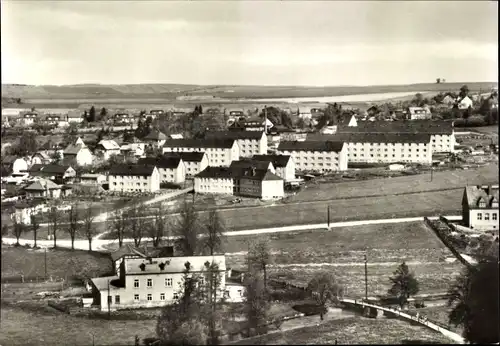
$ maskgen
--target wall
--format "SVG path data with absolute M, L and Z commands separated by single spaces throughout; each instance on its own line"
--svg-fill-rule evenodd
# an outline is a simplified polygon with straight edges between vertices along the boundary
M 216 193 L 233 195 L 234 191 L 234 183 L 233 179 L 225 178 L 202 178 L 194 177 L 194 188 L 196 193 Z
M 267 200 L 283 198 L 284 196 L 284 184 L 283 180 L 271 180 L 267 181 L 263 181 L 262 184 L 262 198 L 263 200 Z
M 493 230 L 499 229 L 498 228 L 499 223 L 498 218 L 498 209 L 470 209 L 469 212 L 469 226 L 474 229 Z M 485 220 L 485 214 L 489 214 L 489 220 Z M 481 220 L 478 219 L 478 214 L 481 214 Z M 493 216 L 494 214 L 497 220 L 493 220 Z

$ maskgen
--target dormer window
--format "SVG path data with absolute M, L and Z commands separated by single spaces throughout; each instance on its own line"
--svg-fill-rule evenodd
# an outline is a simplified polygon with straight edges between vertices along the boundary
M 145 271 L 146 265 L 143 263 L 142 262 L 139 266 L 139 268 L 142 270 L 140 271 Z
M 486 201 L 485 203 L 484 199 L 481 198 L 478 202 L 478 206 L 481 208 L 485 208 L 486 206 Z
M 494 208 L 498 208 L 498 200 L 495 198 L 493 198 L 491 202 L 491 207 Z

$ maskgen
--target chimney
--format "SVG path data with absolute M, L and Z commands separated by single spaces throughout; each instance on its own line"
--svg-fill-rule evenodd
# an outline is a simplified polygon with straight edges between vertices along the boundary
M 252 167 L 252 176 L 256 176 L 256 168 L 254 167 Z

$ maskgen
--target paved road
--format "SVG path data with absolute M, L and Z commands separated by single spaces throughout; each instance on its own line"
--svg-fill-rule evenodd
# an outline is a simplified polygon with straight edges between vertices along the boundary
M 329 226 L 325 223 L 320 224 L 298 225 L 292 226 L 268 228 L 246 230 L 225 232 L 225 236 L 235 236 L 246 235 L 263 234 L 285 232 L 289 232 L 305 230 L 318 230 L 323 231 Z M 423 221 L 423 216 L 419 217 L 370 220 L 354 221 L 330 223 L 330 228 L 344 227 L 377 224 L 397 223 L 408 222 Z M 116 243 L 116 240 L 111 240 L 95 238 L 92 245 L 94 250 L 99 251 L 107 251 L 105 246 L 111 244 Z M 76 249 L 88 250 L 88 240 L 75 240 L 74 244 Z M 41 247 L 53 247 L 53 240 L 38 240 L 37 245 Z M 57 240 L 58 246 L 67 248 L 71 248 L 71 240 Z M 16 238 L 3 238 L 2 241 L 7 244 L 16 244 Z M 33 245 L 33 239 L 20 239 L 20 244 L 26 244 Z M 451 220 L 460 220 L 462 216 L 445 216 Z M 133 242 L 133 239 L 124 239 L 125 244 Z M 142 241 L 151 241 L 151 238 L 143 238 Z M 429 219 L 438 219 L 436 217 Z

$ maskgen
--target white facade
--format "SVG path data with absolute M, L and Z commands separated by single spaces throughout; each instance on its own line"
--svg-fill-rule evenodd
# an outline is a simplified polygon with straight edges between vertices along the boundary
M 159 171 L 161 182 L 168 182 L 178 184 L 183 183 L 185 180 L 186 174 L 186 170 L 184 162 L 180 159 L 179 166 L 175 168 L 160 168 L 158 169 Z
M 12 173 L 18 174 L 16 173 L 26 172 L 28 169 L 28 161 L 24 158 L 17 158 L 12 164 Z
M 251 157 L 254 155 L 267 154 L 268 146 L 267 136 L 263 132 L 260 139 L 236 139 L 240 149 L 240 157 Z
M 456 144 L 456 140 L 455 135 L 453 130 L 451 134 L 432 134 L 431 137 L 431 144 L 432 152 L 434 153 L 445 152 L 452 153 L 455 151 L 454 148 Z
M 63 159 L 66 160 L 73 160 L 76 165 L 83 166 L 92 164 L 93 160 L 93 156 L 90 150 L 86 147 L 82 147 L 78 152 L 76 155 L 70 155 L 66 154 L 65 156 L 63 153 Z
M 373 143 L 365 142 L 363 143 L 346 143 L 348 148 L 348 158 L 349 162 L 365 162 L 376 163 L 381 162 L 385 163 L 396 162 L 410 162 L 426 164 L 432 164 L 432 149 L 430 143 Z
M 194 177 L 194 191 L 197 193 L 222 194 L 234 195 L 234 179 L 232 178 L 218 177 L 220 178 Z
M 183 161 L 186 169 L 186 175 L 190 176 L 194 176 L 204 170 L 209 164 L 207 155 L 204 153 L 202 158 L 200 162 L 194 161 Z
M 469 209 L 469 227 L 474 229 L 483 230 L 499 230 L 499 221 L 498 217 L 499 211 L 497 204 L 497 208 L 483 209 Z
M 131 176 L 123 175 L 108 175 L 109 189 L 110 191 L 129 192 L 137 191 L 138 192 L 154 192 L 160 190 L 160 175 L 158 170 L 156 166 L 150 176 L 141 176 L 135 175 Z
M 200 152 L 205 152 L 207 156 L 209 166 L 217 167 L 219 166 L 228 167 L 232 161 L 236 161 L 240 159 L 239 144 L 235 140 L 231 148 L 224 148 L 202 147 L 171 147 L 163 146 L 163 153 L 174 152 L 191 152 L 195 151 Z
M 458 107 L 461 111 L 462 110 L 468 109 L 468 108 L 473 106 L 473 101 L 467 96 L 466 95 L 463 99 L 458 102 Z
M 339 152 L 333 151 L 322 151 L 300 150 L 296 150 L 292 151 L 288 150 L 282 150 L 278 149 L 278 154 L 287 155 L 292 156 L 296 169 L 300 171 L 311 171 L 323 173 L 326 172 L 340 171 L 347 170 L 348 156 L 348 147 L 345 143 Z

